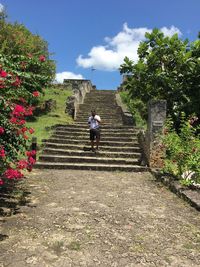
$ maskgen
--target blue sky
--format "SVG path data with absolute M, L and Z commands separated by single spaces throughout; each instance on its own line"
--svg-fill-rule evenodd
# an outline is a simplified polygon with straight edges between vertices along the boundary
M 6 9 L 11 22 L 17 21 L 24 24 L 30 30 L 34 33 L 41 35 L 49 44 L 49 50 L 55 54 L 51 57 L 57 61 L 57 78 L 60 82 L 64 78 L 79 78 L 92 79 L 93 84 L 97 85 L 97 89 L 115 89 L 121 82 L 121 77 L 118 70 L 117 70 L 125 55 L 127 55 L 137 61 L 137 55 L 136 53 L 139 42 L 144 39 L 144 35 L 145 31 L 149 31 L 155 27 L 162 29 L 164 33 L 170 35 L 178 31 L 179 36 L 184 39 L 195 40 L 200 30 L 200 0 L 103 0 L 59 0 L 55 1 L 51 0 L 0 0 L 0 2 Z M 91 71 L 92 66 L 97 70 Z

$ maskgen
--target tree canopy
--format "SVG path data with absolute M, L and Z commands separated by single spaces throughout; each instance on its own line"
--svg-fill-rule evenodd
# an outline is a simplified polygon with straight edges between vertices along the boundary
M 126 57 L 123 64 L 120 67 L 120 74 L 129 74 L 124 86 L 132 98 L 138 99 L 146 104 L 151 99 L 167 99 L 168 114 L 176 121 L 180 115 L 180 112 L 184 112 L 188 115 L 195 113 L 198 117 L 200 114 L 200 107 L 199 103 L 200 97 L 200 39 L 190 43 L 188 40 L 181 40 L 176 33 L 172 37 L 166 36 L 158 29 L 154 29 L 151 33 L 145 33 L 146 40 L 140 43 L 138 50 L 138 62 L 134 62 Z

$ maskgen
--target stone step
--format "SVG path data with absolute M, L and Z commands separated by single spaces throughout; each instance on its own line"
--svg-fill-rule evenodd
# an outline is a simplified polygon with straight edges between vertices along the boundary
M 101 118 L 102 119 L 111 119 L 115 118 L 113 119 L 117 118 L 121 118 L 121 114 L 120 113 L 118 114 L 111 114 L 113 115 L 107 114 L 102 114 L 98 113 L 97 116 L 98 114 Z M 91 114 L 77 114 L 76 119 L 83 119 L 87 118 L 91 116 Z
M 125 126 L 121 123 L 116 123 L 112 124 L 114 123 L 110 123 L 106 122 L 108 123 L 101 123 L 101 127 L 106 128 L 116 128 L 120 129 L 121 128 L 126 129 L 124 128 Z M 77 127 L 88 127 L 88 123 L 75 121 L 74 124 L 75 125 L 77 125 Z M 130 127 L 130 125 L 127 126 Z
M 109 131 L 101 130 L 101 135 L 104 137 L 110 137 L 108 136 L 115 137 L 119 137 L 117 138 L 126 137 L 137 137 L 137 132 L 123 132 Z M 63 131 L 55 130 L 53 134 L 61 135 L 65 136 L 66 135 L 72 134 L 70 135 L 77 136 L 82 135 L 82 136 L 89 133 L 89 129 L 85 130 L 80 130 L 72 129 L 74 130 L 73 132 L 71 128 L 70 130 Z
M 111 104 L 113 105 L 107 105 L 106 103 L 106 105 L 103 103 L 96 105 L 98 104 L 86 103 L 88 104 L 84 103 L 86 104 L 80 104 L 79 109 L 79 110 L 84 111 L 84 110 L 87 111 L 91 111 L 91 109 L 94 109 L 99 111 L 102 110 L 106 110 L 107 112 L 118 109 L 119 111 L 120 109 L 121 108 L 117 105 Z
M 71 150 L 67 149 L 49 148 L 44 148 L 43 151 L 43 155 L 46 154 L 53 154 L 73 156 L 82 156 L 96 157 L 97 155 L 100 157 L 106 157 L 113 158 L 111 157 L 118 158 L 124 158 L 122 157 L 131 158 L 139 158 L 141 157 L 141 153 L 137 152 L 114 152 L 106 151 L 101 149 L 94 152 L 89 148 L 87 149 L 89 150 Z
M 127 125 L 117 125 L 119 126 L 113 125 L 103 125 L 102 128 L 104 130 L 108 130 L 108 131 L 112 130 L 119 131 L 127 131 L 125 132 L 134 131 L 138 131 L 141 129 L 139 128 Z M 54 128 L 58 129 L 56 130 L 61 129 L 63 130 L 73 128 L 78 130 L 79 129 L 88 129 L 88 125 L 83 124 L 73 123 L 74 124 L 59 125 Z
M 115 119 L 109 119 L 111 120 L 108 119 L 106 120 L 101 120 L 101 124 L 100 122 L 101 125 L 108 124 L 112 124 L 110 125 L 115 124 L 122 124 L 122 119 L 117 119 L 113 120 Z M 75 124 L 76 123 L 82 124 L 81 123 L 88 125 L 88 120 L 86 119 L 84 120 L 75 120 Z
M 87 98 L 83 101 L 85 102 L 81 104 L 86 106 L 87 105 L 95 107 L 100 106 L 102 106 L 102 104 L 105 104 L 106 107 L 113 106 L 115 106 L 116 108 L 117 104 L 116 101 L 113 99 L 88 99 Z
M 102 117 L 100 114 L 101 121 L 111 121 L 116 122 L 114 121 L 122 120 L 122 117 L 120 116 L 106 117 Z M 75 122 L 76 121 L 77 122 L 88 121 L 88 117 L 81 116 L 81 117 L 76 118 Z
M 50 155 L 44 154 L 39 157 L 39 161 L 42 162 L 44 161 L 49 162 L 57 162 L 62 163 L 60 162 L 67 163 L 85 163 L 110 164 L 114 164 L 133 165 L 138 165 L 138 159 L 120 158 L 107 158 L 109 157 L 104 158 L 96 156 L 97 157 L 80 156 L 76 156 L 58 155 L 54 155 L 56 154 Z
M 91 111 L 91 108 L 95 108 L 96 111 L 100 111 L 101 109 L 101 111 L 106 110 L 108 112 L 113 112 L 120 111 L 121 108 L 117 105 L 113 105 L 111 106 L 115 108 L 116 109 L 111 109 L 110 106 L 102 105 L 104 104 L 98 105 L 92 105 L 92 103 L 88 104 L 80 104 L 79 106 L 79 110 L 82 111 L 87 111 L 85 112 Z
M 118 121 L 122 122 L 122 117 L 108 118 L 102 118 L 100 115 L 101 121 L 101 123 L 105 123 L 109 122 L 107 123 L 113 122 L 113 124 L 116 123 L 120 122 Z M 77 118 L 73 121 L 80 123 L 84 122 L 88 123 L 88 117 L 83 117 L 81 118 Z
M 52 138 L 66 140 L 67 143 L 67 141 L 75 138 L 76 140 L 87 141 L 89 139 L 89 135 L 90 135 L 89 131 L 83 135 L 76 135 L 76 136 L 71 134 L 65 135 L 54 134 L 50 137 Z M 101 142 L 104 141 L 115 141 L 132 142 L 137 142 L 138 140 L 138 138 L 133 136 L 134 137 L 123 137 L 125 136 L 120 137 L 116 137 L 111 135 L 109 136 L 104 136 L 102 133 L 101 135 Z
M 99 90 L 93 90 L 88 93 L 91 94 L 102 94 L 100 95 L 105 94 L 116 94 L 117 91 L 114 89 L 110 90 L 109 88 L 109 90 L 105 89 L 100 89 L 102 90 L 97 89 Z
M 111 114 L 105 113 L 97 113 L 97 116 L 98 114 L 101 118 L 105 118 L 105 119 L 109 118 L 122 117 L 121 113 L 115 113 Z M 89 112 L 87 113 L 78 113 L 76 116 L 76 118 L 87 118 L 91 116 L 91 113 Z
M 53 143 L 70 144 L 77 144 L 82 145 L 82 144 L 86 145 L 86 146 L 90 144 L 90 142 L 89 140 L 79 139 L 81 140 L 70 139 L 72 140 L 68 139 L 51 138 L 42 140 L 44 142 L 48 142 L 46 141 Z M 106 146 L 124 146 L 126 147 L 138 145 L 138 142 L 128 142 L 112 141 L 104 141 L 104 140 L 100 142 L 100 145 L 101 147 Z
M 109 164 L 102 164 L 82 163 L 69 163 L 41 162 L 37 162 L 34 166 L 34 168 L 43 169 L 72 169 L 87 170 L 106 171 L 116 171 L 135 172 L 145 172 L 149 171 L 149 168 L 137 165 L 130 166 L 128 165 L 113 164 L 107 165 Z
M 65 144 L 61 143 L 51 142 L 49 140 L 44 143 L 46 149 L 47 148 L 61 149 L 78 150 L 89 151 L 91 147 L 91 145 L 90 144 L 84 145 L 86 144 Z M 115 152 L 134 153 L 134 152 L 139 153 L 141 152 L 141 150 L 138 144 L 130 146 L 131 147 L 117 146 L 101 146 L 101 143 L 100 145 L 100 151 L 103 152 L 107 152 L 107 151 L 111 152 Z
M 95 103 L 95 105 L 90 103 L 88 103 L 82 104 L 85 106 L 81 106 L 80 104 L 80 110 L 82 111 L 86 110 L 84 111 L 92 111 L 90 110 L 94 109 L 99 112 L 101 110 L 106 110 L 108 112 L 112 110 L 114 110 L 118 108 L 118 106 L 116 105 L 108 105 L 107 103 L 103 102 L 99 104 Z

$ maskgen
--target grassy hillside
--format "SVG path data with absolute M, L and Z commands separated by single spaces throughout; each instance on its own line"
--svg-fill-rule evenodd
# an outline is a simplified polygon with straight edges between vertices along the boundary
M 48 113 L 39 115 L 34 118 L 34 121 L 27 122 L 27 126 L 30 127 L 34 128 L 35 130 L 34 134 L 30 135 L 37 137 L 37 141 L 40 146 L 42 139 L 45 139 L 51 136 L 52 131 L 50 127 L 57 124 L 68 124 L 73 122 L 73 120 L 69 115 L 65 113 L 66 100 L 72 93 L 70 89 L 69 90 L 61 88 L 51 87 L 53 88 L 49 88 L 45 89 L 45 95 L 41 97 L 40 101 L 43 102 L 50 99 L 56 100 L 56 108 L 52 111 Z

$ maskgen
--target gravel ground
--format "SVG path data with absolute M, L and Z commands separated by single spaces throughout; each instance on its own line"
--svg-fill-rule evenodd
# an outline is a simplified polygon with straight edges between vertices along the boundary
M 6 217 L 0 217 L 0 267 L 27 267 L 31 266 L 42 267 L 75 267 L 82 266 L 93 267 L 97 266 L 108 267 L 170 266 L 179 267 L 200 266 L 200 213 L 186 203 L 157 182 L 151 174 L 146 173 L 105 172 L 66 170 L 34 170 L 23 184 L 28 192 L 26 198 L 27 203 L 15 209 L 13 215 Z

